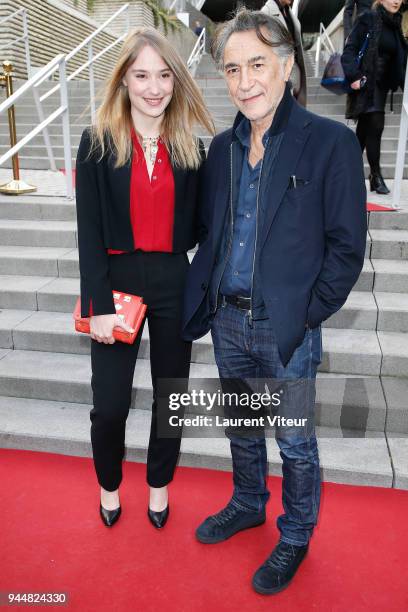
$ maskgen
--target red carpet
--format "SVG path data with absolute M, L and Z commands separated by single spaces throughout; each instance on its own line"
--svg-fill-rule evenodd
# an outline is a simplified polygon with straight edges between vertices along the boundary
M 388 212 L 392 212 L 395 210 L 391 207 L 389 207 L 380 205 L 373 203 L 367 202 L 367 212 Z
M 122 518 L 111 530 L 103 526 L 98 514 L 99 493 L 91 459 L 3 449 L 0 453 L 0 480 L 2 489 L 0 591 L 51 592 L 68 592 L 70 601 L 63 609 L 79 611 L 207 612 L 268 610 L 291 611 L 357 612 L 370 610 L 400 612 L 408 610 L 408 492 L 389 489 L 323 484 L 321 519 L 307 557 L 289 588 L 275 596 L 264 597 L 253 592 L 250 585 L 252 574 L 270 552 L 277 540 L 276 517 L 281 510 L 280 496 L 281 478 L 270 478 L 271 499 L 268 505 L 268 520 L 264 526 L 238 534 L 230 540 L 217 545 L 202 545 L 194 539 L 194 529 L 207 515 L 219 509 L 228 501 L 231 487 L 231 473 L 179 467 L 170 491 L 171 514 L 164 531 L 157 531 L 147 522 L 146 505 L 145 465 L 128 462 L 124 464 L 124 481 L 121 486 Z

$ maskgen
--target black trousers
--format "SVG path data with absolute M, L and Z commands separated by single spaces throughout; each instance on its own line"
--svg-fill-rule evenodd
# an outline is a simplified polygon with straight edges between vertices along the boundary
M 372 174 L 381 174 L 380 162 L 381 148 L 381 141 L 384 128 L 385 118 L 384 112 L 378 111 L 361 114 L 359 117 L 357 125 L 356 133 L 363 153 L 366 148 L 368 163 L 369 161 L 370 169 Z
M 157 432 L 158 403 L 156 395 L 158 380 L 162 378 L 188 378 L 191 358 L 191 343 L 181 339 L 181 311 L 185 280 L 189 264 L 187 253 L 148 253 L 136 251 L 131 253 L 109 256 L 111 289 L 142 296 L 147 306 L 147 318 L 150 340 L 150 361 L 153 389 L 152 419 L 147 459 L 147 481 L 150 486 L 162 488 L 172 480 L 180 450 L 181 432 L 175 437 L 158 437 Z M 90 413 L 91 425 L 91 435 L 94 463 L 99 484 L 108 491 L 115 491 L 122 481 L 122 462 L 125 450 L 125 428 L 131 402 L 133 376 L 142 333 L 142 328 L 133 346 L 116 341 L 112 346 L 92 340 L 91 352 L 92 372 L 93 407 Z

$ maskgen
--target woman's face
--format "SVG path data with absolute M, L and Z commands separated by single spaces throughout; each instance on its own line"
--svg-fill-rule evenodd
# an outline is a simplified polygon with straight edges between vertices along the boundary
M 397 13 L 401 6 L 403 2 L 403 0 L 381 0 L 381 3 L 386 10 L 391 13 Z
M 150 118 L 156 118 L 163 114 L 171 100 L 173 94 L 174 84 L 174 75 L 162 58 L 152 47 L 147 45 L 142 49 L 133 63 L 128 68 L 123 79 L 123 84 L 127 86 L 132 109 L 142 116 L 146 116 Z

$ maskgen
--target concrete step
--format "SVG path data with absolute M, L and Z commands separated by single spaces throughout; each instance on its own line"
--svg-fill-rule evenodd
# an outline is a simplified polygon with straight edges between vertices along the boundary
M 22 298 L 22 292 L 15 291 L 13 301 L 8 291 L 8 301 L 3 296 L 0 317 L 0 326 L 6 338 L 0 346 L 4 348 L 15 348 L 40 351 L 45 350 L 70 353 L 88 353 L 90 349 L 89 337 L 74 332 L 72 313 L 78 294 L 76 290 L 67 299 L 67 294 L 53 294 L 50 287 L 56 286 L 54 282 L 43 285 L 40 280 L 36 282 L 41 285 L 38 290 L 34 289 L 29 300 L 30 294 L 25 294 Z M 332 330 L 347 331 L 352 329 L 375 330 L 377 322 L 377 306 L 373 296 L 368 292 L 353 292 L 340 312 L 329 319 L 324 325 L 329 336 Z M 380 329 L 387 331 L 404 331 L 407 327 L 407 307 L 403 300 L 399 300 L 400 294 L 379 294 L 381 299 L 379 316 L 381 323 Z M 193 361 L 213 363 L 212 343 L 208 336 L 208 342 L 197 341 L 193 347 Z M 14 309 L 9 310 L 14 301 L 17 309 L 22 309 L 24 314 L 31 307 L 34 311 L 28 320 L 14 322 L 19 318 L 18 311 L 13 319 Z M 147 325 L 142 338 L 141 354 L 144 356 L 149 354 Z M 58 286 L 65 283 L 68 279 L 60 279 Z M 44 306 L 55 306 L 54 310 L 45 309 Z M 333 342 L 333 352 L 338 346 Z
M 54 279 L 48 276 L 26 276 L 4 275 L 0 277 L 0 308 L 11 309 L 19 309 L 38 310 L 41 305 L 41 290 L 51 283 Z M 58 298 L 54 301 L 58 302 Z
M 0 361 L 0 377 L 2 394 L 11 397 L 23 397 L 35 399 L 76 402 L 89 404 L 93 401 L 90 386 L 91 369 L 89 356 L 82 354 L 64 354 L 45 351 L 39 353 L 16 349 L 6 354 Z M 320 426 L 326 426 L 363 432 L 370 431 L 384 431 L 386 420 L 386 404 L 379 377 L 342 377 L 319 374 L 316 386 L 316 416 L 315 423 Z M 149 360 L 138 357 L 133 384 L 132 407 L 150 411 L 152 402 L 152 393 Z M 190 388 L 218 387 L 218 372 L 216 366 L 192 363 Z M 206 412 L 205 407 L 193 406 L 187 410 L 192 414 L 202 414 Z M 222 406 L 215 406 L 210 413 L 223 415 Z M 59 389 L 56 395 L 51 395 L 50 387 Z M 401 420 L 401 427 L 406 427 L 405 421 Z M 215 381 L 206 383 L 204 379 L 210 379 Z M 395 427 L 400 427 L 396 420 Z
M 78 253 L 77 249 L 57 249 L 50 247 L 40 247 L 0 246 L 0 274 L 5 274 L 22 275 L 33 274 L 39 276 L 55 276 L 73 278 L 79 278 L 79 266 Z M 363 270 L 354 288 L 357 291 L 371 291 L 373 287 L 374 277 L 374 272 L 370 261 L 365 259 Z M 192 260 L 194 253 L 190 251 L 189 256 L 190 261 Z
M 38 221 L 42 220 L 53 221 L 76 221 L 76 209 L 75 202 L 64 197 L 40 196 L 7 196 L 0 194 L 0 220 L 8 219 L 11 220 L 27 220 Z
M 394 230 L 370 229 L 369 232 L 372 241 L 371 254 L 371 260 L 380 259 L 408 260 L 408 230 Z
M 3 397 L 0 401 L 0 442 L 3 447 L 35 450 L 77 456 L 92 456 L 89 431 L 89 406 L 57 401 L 37 401 Z M 393 479 L 392 466 L 384 434 L 373 434 L 357 439 L 343 436 L 347 432 L 326 428 L 317 428 L 322 480 L 351 484 L 391 487 Z M 181 446 L 180 465 L 214 469 L 231 470 L 231 461 L 228 441 L 221 432 L 217 438 L 183 438 Z M 126 425 L 126 461 L 145 462 L 150 428 L 150 413 L 142 410 L 131 410 Z M 394 487 L 408 489 L 407 461 L 408 445 L 403 443 L 396 446 L 391 458 L 398 475 Z M 275 440 L 267 438 L 269 474 L 281 475 L 281 461 Z
M 381 331 L 391 332 L 408 333 L 408 293 L 404 293 L 376 292 L 374 295 L 378 310 L 378 318 L 377 329 Z
M 54 277 L 61 276 L 69 276 L 69 274 L 64 274 L 64 264 L 61 271 L 59 267 L 59 261 L 63 256 L 72 253 L 73 249 L 63 249 L 52 247 L 32 247 L 10 246 L 0 246 L 0 274 L 11 275 L 19 275 L 50 276 Z M 75 250 L 76 255 L 78 250 Z
M 30 123 L 30 121 L 34 121 L 38 125 L 38 116 L 36 112 L 35 107 L 27 107 L 16 111 L 16 124 L 20 123 Z M 70 121 L 73 123 L 79 119 L 83 123 L 91 124 L 91 115 L 90 110 L 83 112 L 85 108 L 79 107 L 74 107 L 74 109 L 70 109 Z M 6 115 L 2 114 L 0 117 L 0 121 L 2 125 L 7 125 L 8 120 Z M 50 111 L 44 111 L 45 119 L 52 113 Z
M 381 371 L 384 376 L 391 376 L 407 378 L 408 376 L 408 333 L 394 332 L 378 331 L 378 339 L 381 347 L 382 355 L 382 364 Z
M 368 221 L 369 229 L 377 229 L 400 230 L 408 230 L 408 213 L 401 210 L 396 211 L 390 211 L 385 213 L 383 212 L 370 212 L 368 215 Z M 370 199 L 370 194 L 368 194 L 368 199 Z
M 44 147 L 43 151 L 43 155 L 39 154 L 34 156 L 19 155 L 19 165 L 21 169 L 46 170 L 50 170 L 50 163 L 48 158 L 46 155 L 46 151 Z M 55 157 L 55 163 L 57 168 L 61 169 L 65 168 L 65 160 L 61 157 Z M 72 166 L 75 167 L 76 155 L 76 149 L 72 148 L 72 152 L 73 156 L 71 160 Z M 4 168 L 12 168 L 11 161 L 10 159 L 1 166 Z
M 31 142 L 24 147 L 24 157 L 34 157 L 38 155 L 42 155 L 46 154 L 46 150 L 44 144 L 40 142 L 39 144 L 34 144 Z M 53 152 L 55 158 L 63 158 L 64 154 L 64 148 L 62 145 L 52 142 L 52 146 Z M 73 154 L 73 159 L 75 158 L 77 149 L 79 144 L 79 137 L 76 141 L 77 142 L 71 141 L 71 147 Z M 0 155 L 2 155 L 10 149 L 9 144 L 0 144 Z
M 381 165 L 382 175 L 384 179 L 394 179 L 395 175 L 395 164 L 388 164 L 382 163 Z M 370 174 L 370 169 L 367 163 L 365 163 L 364 166 L 365 177 L 367 180 Z M 408 164 L 405 164 L 404 168 L 403 177 L 404 179 L 408 179 Z
M 29 220 L 0 219 L 0 244 L 4 246 L 12 245 L 31 246 L 64 247 L 77 247 L 76 234 L 76 225 L 75 221 Z
M 24 342 L 32 349 L 42 350 L 44 342 L 51 343 L 52 351 L 71 352 L 89 352 L 89 339 L 76 334 L 73 330 L 71 316 L 79 291 L 79 284 L 77 280 L 77 291 L 73 290 L 72 279 L 58 279 L 52 280 L 39 277 L 18 277 L 2 277 L 5 281 L 6 289 L 0 293 L 1 298 L 0 307 L 7 309 L 36 310 L 45 311 L 32 316 L 19 329 L 19 347 Z M 379 375 L 381 371 L 381 351 L 376 332 L 372 330 L 347 329 L 323 327 L 323 335 L 325 348 L 320 371 L 325 372 L 361 375 Z M 208 334 L 193 344 L 192 361 L 198 364 L 215 364 L 211 336 Z M 145 358 L 149 353 L 147 328 L 143 335 L 140 356 Z M 404 373 L 400 373 L 400 364 L 396 364 L 397 372 L 392 371 L 392 362 L 386 375 L 408 376 L 408 370 Z M 406 334 L 396 333 L 393 346 L 396 350 L 398 342 L 402 343 L 406 341 Z M 23 287 L 31 285 L 31 291 L 18 290 L 18 279 L 25 279 Z M 48 329 L 51 324 L 55 326 L 52 335 Z M 374 319 L 375 313 L 372 311 L 370 316 Z M 402 351 L 402 358 L 406 354 Z M 65 318 L 61 313 L 66 313 Z
M 376 259 L 371 262 L 374 269 L 374 290 L 377 292 L 391 292 L 408 293 L 408 261 L 404 260 L 380 259 Z

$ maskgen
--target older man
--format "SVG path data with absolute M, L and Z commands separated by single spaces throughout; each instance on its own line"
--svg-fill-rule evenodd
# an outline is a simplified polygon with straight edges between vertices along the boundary
M 183 328 L 184 339 L 194 340 L 211 330 L 216 361 L 221 379 L 239 390 L 241 382 L 262 379 L 294 383 L 282 404 L 283 416 L 288 414 L 308 421 L 304 429 L 278 426 L 275 435 L 283 462 L 282 498 L 284 511 L 277 521 L 280 539 L 270 556 L 254 575 L 253 584 L 256 591 L 266 594 L 278 592 L 288 584 L 306 554 L 319 511 L 320 481 L 318 450 L 314 428 L 314 381 L 321 358 L 321 323 L 342 306 L 360 273 L 364 261 L 366 230 L 366 193 L 360 147 L 354 133 L 344 125 L 308 112 L 295 101 L 287 84 L 294 60 L 293 41 L 279 21 L 260 12 L 251 12 L 244 8 L 218 30 L 213 47 L 214 59 L 224 72 L 230 95 L 239 111 L 232 128 L 213 138 L 203 173 L 203 206 L 200 227 L 200 247 L 192 263 L 186 286 Z M 266 483 L 267 459 L 264 431 L 253 435 L 228 433 L 232 455 L 234 488 L 232 498 L 225 508 L 205 520 L 196 531 L 197 540 L 204 543 L 221 542 L 241 530 L 263 524 L 269 494 Z
M 268 0 L 261 10 L 269 16 L 278 18 L 281 22 L 288 30 L 292 37 L 295 44 L 295 63 L 290 77 L 294 88 L 294 94 L 297 100 L 301 105 L 306 107 L 307 99 L 307 83 L 305 63 L 303 49 L 300 22 L 291 9 L 294 0 Z

